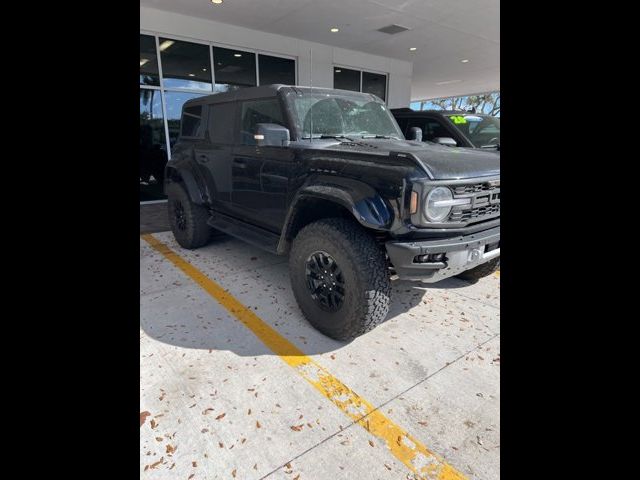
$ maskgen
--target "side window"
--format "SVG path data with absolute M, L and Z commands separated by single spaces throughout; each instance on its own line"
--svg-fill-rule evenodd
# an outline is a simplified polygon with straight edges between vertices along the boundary
M 185 137 L 197 137 L 202 135 L 200 129 L 202 122 L 202 105 L 197 105 L 199 106 L 187 107 L 183 111 L 181 126 L 181 135 Z
M 228 144 L 233 144 L 235 135 L 236 103 L 234 102 L 222 103 L 209 105 L 209 127 L 210 141 L 213 143 Z
M 277 98 L 272 99 L 248 101 L 242 103 L 241 138 L 242 145 L 255 145 L 256 143 L 254 136 L 256 132 L 256 127 L 258 123 L 273 123 L 286 126 L 284 120 L 280 104 Z
M 433 141 L 434 138 L 439 137 L 451 137 L 451 134 L 438 120 L 430 118 L 424 118 L 420 119 L 411 119 L 407 127 L 407 132 L 410 127 L 418 127 L 422 129 L 423 135 L 423 141 Z

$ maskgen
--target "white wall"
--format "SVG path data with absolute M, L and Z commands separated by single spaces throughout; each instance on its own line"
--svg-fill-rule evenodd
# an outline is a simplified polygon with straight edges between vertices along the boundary
M 140 6 L 140 30 L 144 31 L 170 35 L 235 47 L 259 50 L 266 53 L 283 54 L 297 57 L 298 85 L 311 85 L 311 67 L 313 67 L 313 86 L 333 88 L 333 64 L 378 72 L 388 73 L 388 105 L 392 108 L 408 106 L 410 102 L 412 69 L 412 63 L 302 40 L 178 14 Z

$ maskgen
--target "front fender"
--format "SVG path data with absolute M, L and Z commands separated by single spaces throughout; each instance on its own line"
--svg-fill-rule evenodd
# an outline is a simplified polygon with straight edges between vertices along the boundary
M 312 198 L 330 201 L 347 209 L 360 224 L 367 228 L 377 230 L 387 230 L 391 227 L 393 220 L 393 210 L 375 189 L 364 183 L 356 180 L 344 178 L 323 181 L 318 179 L 313 183 L 302 186 L 296 193 L 290 205 L 277 249 L 278 253 L 283 254 L 287 249 L 288 241 L 295 219 L 300 207 L 306 199 Z
M 297 194 L 292 205 L 304 198 L 310 196 L 336 202 L 349 210 L 357 221 L 365 227 L 378 230 L 385 230 L 390 228 L 393 220 L 392 210 L 378 193 L 370 186 L 361 182 L 345 179 L 342 183 L 328 184 L 316 184 L 303 187 Z

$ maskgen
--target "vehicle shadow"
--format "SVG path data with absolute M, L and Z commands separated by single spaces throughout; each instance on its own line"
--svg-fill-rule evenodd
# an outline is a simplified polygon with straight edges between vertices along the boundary
M 168 308 L 156 307 L 150 310 L 146 307 L 141 307 L 140 327 L 150 338 L 175 347 L 202 350 L 228 350 L 239 356 L 251 357 L 274 354 L 253 332 L 225 310 L 218 303 L 214 309 L 210 308 L 210 302 L 204 302 L 203 307 L 173 302 Z M 306 354 L 310 355 L 333 352 L 358 339 L 347 341 L 337 341 L 327 337 L 312 327 L 304 317 L 296 303 L 289 284 L 289 278 L 281 276 L 281 281 L 276 287 L 281 292 L 277 302 L 271 301 L 267 304 L 259 294 L 274 278 L 257 279 L 250 292 L 242 295 L 242 302 L 259 316 L 265 322 Z M 391 306 L 384 323 L 410 311 L 418 305 L 429 295 L 428 291 L 409 282 L 393 281 L 392 285 Z M 296 356 L 300 353 L 293 349 L 285 349 L 277 354 Z M 172 292 L 177 296 L 177 289 L 161 294 L 169 296 Z
M 291 290 L 286 259 L 263 252 L 223 234 L 213 238 L 202 255 L 222 259 L 226 264 L 226 268 L 235 272 L 236 285 L 246 285 L 237 298 L 267 324 L 307 354 L 320 354 L 335 351 L 359 338 L 347 342 L 334 340 L 325 336 L 310 325 L 300 310 Z M 152 294 L 145 294 L 145 301 L 141 299 L 140 326 L 150 338 L 175 347 L 204 350 L 228 350 L 240 356 L 274 355 L 250 329 L 223 308 L 218 301 L 211 302 L 211 297 L 193 293 L 195 285 L 189 279 L 180 287 L 157 291 Z M 462 288 L 470 284 L 454 277 L 434 284 L 396 280 L 392 281 L 391 304 L 385 323 L 414 309 L 429 298 L 429 290 Z M 247 269 L 246 259 L 259 256 L 264 266 L 253 269 Z M 299 355 L 296 350 L 280 352 L 284 355 Z M 430 315 L 426 310 L 420 310 L 420 315 Z M 198 305 L 194 301 L 194 297 L 202 299 Z

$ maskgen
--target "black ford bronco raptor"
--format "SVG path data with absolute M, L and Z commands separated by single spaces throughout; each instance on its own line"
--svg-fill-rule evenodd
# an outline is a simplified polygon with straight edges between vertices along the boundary
M 390 305 L 391 278 L 433 282 L 455 275 L 474 282 L 499 268 L 500 246 L 500 158 L 493 153 L 406 140 L 386 105 L 376 96 L 348 91 L 271 84 L 191 99 L 183 107 L 180 136 L 164 172 L 170 224 L 175 238 L 182 247 L 192 249 L 205 245 L 216 231 L 221 231 L 277 254 L 289 254 L 291 284 L 297 302 L 309 322 L 329 337 L 346 340 L 368 331 L 384 320 Z M 408 137 L 419 138 L 420 132 L 414 128 Z

